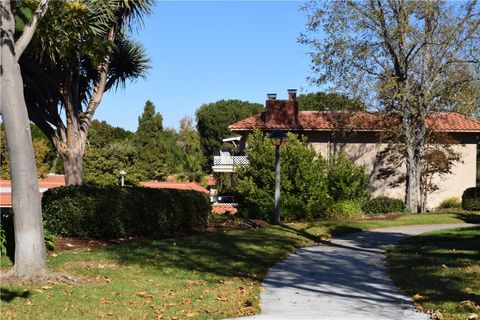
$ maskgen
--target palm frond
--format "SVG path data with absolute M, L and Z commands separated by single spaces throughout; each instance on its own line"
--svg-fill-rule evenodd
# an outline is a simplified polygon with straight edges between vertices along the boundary
M 138 78 L 144 78 L 150 68 L 150 59 L 146 54 L 144 47 L 140 43 L 128 38 L 126 35 L 122 34 L 116 39 L 109 65 L 109 70 L 106 91 L 112 87 L 119 88 L 117 87 L 125 88 L 127 81 L 132 81 Z

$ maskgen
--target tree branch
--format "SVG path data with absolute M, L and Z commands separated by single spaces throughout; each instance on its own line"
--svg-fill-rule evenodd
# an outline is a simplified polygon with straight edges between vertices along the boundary
M 22 34 L 15 43 L 15 56 L 16 62 L 18 62 L 25 49 L 26 49 L 32 38 L 40 21 L 43 17 L 47 11 L 50 0 L 41 0 L 37 8 L 34 13 L 33 17 L 32 22 L 26 25 Z

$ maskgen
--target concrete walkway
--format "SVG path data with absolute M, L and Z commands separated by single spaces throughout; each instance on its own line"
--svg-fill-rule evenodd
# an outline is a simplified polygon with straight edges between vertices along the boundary
M 264 290 L 261 294 L 261 315 L 238 319 L 293 319 L 297 320 L 310 319 L 392 320 L 409 319 L 429 319 L 426 315 L 413 310 L 412 300 L 401 293 L 388 276 L 383 256 L 387 247 L 409 236 L 437 230 L 471 226 L 466 224 L 445 224 L 441 225 L 423 225 L 386 228 L 351 234 L 335 239 L 331 242 L 297 250 L 285 260 L 272 268 L 263 283 Z

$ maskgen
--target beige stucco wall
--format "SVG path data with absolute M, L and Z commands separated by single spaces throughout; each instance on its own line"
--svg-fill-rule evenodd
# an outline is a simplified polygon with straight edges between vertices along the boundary
M 336 137 L 324 132 L 310 132 L 305 134 L 308 138 L 309 142 L 317 152 L 328 158 L 329 153 L 334 153 L 342 150 L 353 160 L 359 165 L 364 165 L 370 178 L 369 187 L 372 192 L 373 198 L 382 195 L 402 199 L 404 198 L 404 184 L 394 188 L 389 186 L 389 182 L 394 181 L 393 177 L 386 180 L 380 179 L 376 177 L 383 165 L 376 158 L 378 152 L 386 147 L 386 144 L 379 144 L 375 133 L 361 133 L 348 137 Z M 450 196 L 460 197 L 465 189 L 476 185 L 476 139 L 474 134 L 464 134 L 457 134 L 456 137 L 461 143 L 454 146 L 454 150 L 460 154 L 460 161 L 455 164 L 451 174 L 433 178 L 434 182 L 438 184 L 439 189 L 428 196 L 428 208 L 432 209 L 438 206 L 442 200 Z M 397 169 L 398 173 L 401 174 L 405 172 L 405 165 Z

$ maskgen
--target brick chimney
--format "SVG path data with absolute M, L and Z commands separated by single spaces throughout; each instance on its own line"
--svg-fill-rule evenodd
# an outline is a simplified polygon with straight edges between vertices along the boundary
M 265 117 L 265 124 L 268 126 L 294 126 L 298 124 L 298 103 L 296 97 L 296 89 L 288 89 L 288 100 L 276 100 L 276 94 L 267 94 Z

